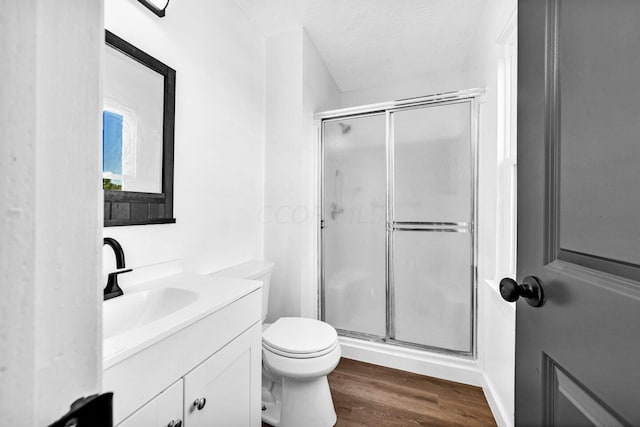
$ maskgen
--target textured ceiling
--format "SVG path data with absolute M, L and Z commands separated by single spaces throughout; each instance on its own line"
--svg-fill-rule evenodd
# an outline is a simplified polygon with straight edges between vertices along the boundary
M 373 87 L 396 80 L 422 77 L 437 72 L 448 72 L 464 67 L 486 5 L 490 0 L 235 0 L 247 16 L 264 35 L 270 35 L 299 26 L 304 26 L 341 90 L 346 91 Z

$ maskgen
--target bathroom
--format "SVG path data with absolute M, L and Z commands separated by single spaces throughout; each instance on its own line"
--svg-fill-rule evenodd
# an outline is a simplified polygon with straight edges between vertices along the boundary
M 207 275 L 254 259 L 275 262 L 270 285 L 268 323 L 282 317 L 320 318 L 319 283 L 319 126 L 316 113 L 391 101 L 478 89 L 474 99 L 477 154 L 475 190 L 475 278 L 471 303 L 472 343 L 465 356 L 342 337 L 342 357 L 480 387 L 497 425 L 513 426 L 514 384 L 515 308 L 501 300 L 497 281 L 515 273 L 514 194 L 512 188 L 516 149 L 508 149 L 514 133 L 516 0 L 406 0 L 395 2 L 352 0 L 340 3 L 324 1 L 172 0 L 161 19 L 135 0 L 81 2 L 66 0 L 55 2 L 28 2 L 1 12 L 3 49 L 13 60 L 13 69 L 0 69 L 0 75 L 28 74 L 19 84 L 7 89 L 7 98 L 15 99 L 12 109 L 2 105 L 3 116 L 15 120 L 3 138 L 29 134 L 28 143 L 3 147 L 3 158 L 15 158 L 7 165 L 5 205 L 22 206 L 3 214 L 2 234 L 9 237 L 13 254 L 2 258 L 2 283 L 15 281 L 23 285 L 9 288 L 0 308 L 12 327 L 0 326 L 0 347 L 14 349 L 3 353 L 0 382 L 11 385 L 11 395 L 0 398 L 13 425 L 48 425 L 61 416 L 75 398 L 103 391 L 102 364 L 102 291 L 107 273 L 115 269 L 115 260 L 102 238 L 115 238 L 122 246 L 131 275 L 119 278 L 124 293 L 149 270 L 165 276 L 179 271 Z M 103 227 L 105 217 L 101 178 L 102 93 L 105 28 L 176 70 L 173 199 L 174 223 Z M 20 421 L 9 408 L 24 405 L 32 408 Z

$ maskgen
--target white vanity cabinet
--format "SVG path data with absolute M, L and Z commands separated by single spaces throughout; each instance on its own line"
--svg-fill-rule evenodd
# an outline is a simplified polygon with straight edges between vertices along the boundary
M 117 427 L 210 427 L 216 425 L 228 427 L 248 427 L 259 426 L 261 422 L 260 396 L 261 376 L 261 346 L 255 344 L 261 341 L 261 324 L 256 324 L 217 352 L 182 378 L 120 423 Z
M 209 298 L 200 305 L 194 303 L 191 307 L 166 318 L 166 329 L 159 322 L 104 341 L 103 376 L 103 391 L 113 391 L 113 422 L 117 427 L 168 427 L 172 421 L 182 421 L 182 427 L 215 426 L 259 427 L 261 423 L 261 314 L 262 300 L 260 283 L 246 280 L 209 278 L 199 287 L 193 285 L 190 289 Z M 170 282 L 175 287 L 186 280 L 181 276 Z M 199 409 L 192 404 L 198 399 L 206 399 Z M 188 283 L 197 282 L 197 277 L 188 276 Z
M 118 425 L 120 427 L 178 427 L 183 420 L 183 380 L 181 379 L 174 384 L 151 401 L 135 412 L 123 422 Z
M 260 426 L 261 422 L 261 347 L 252 344 L 261 341 L 261 324 L 256 325 L 208 359 L 184 377 L 184 393 L 185 427 L 210 427 L 215 425 L 231 427 Z

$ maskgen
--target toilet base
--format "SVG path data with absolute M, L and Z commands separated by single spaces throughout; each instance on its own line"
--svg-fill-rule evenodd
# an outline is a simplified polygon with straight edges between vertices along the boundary
M 280 424 L 281 405 L 280 402 L 274 402 L 272 403 L 263 403 L 262 417 L 262 421 L 272 426 L 279 426 Z
M 270 375 L 266 375 L 263 371 L 262 382 L 262 421 L 272 426 L 279 426 L 280 422 L 282 395 L 282 385 L 280 381 L 273 379 Z
M 262 403 L 263 408 L 261 420 L 275 427 L 330 427 L 335 425 L 337 418 L 333 403 L 327 378 L 324 376 L 308 380 L 299 380 L 284 378 L 279 381 L 273 381 L 263 376 Z

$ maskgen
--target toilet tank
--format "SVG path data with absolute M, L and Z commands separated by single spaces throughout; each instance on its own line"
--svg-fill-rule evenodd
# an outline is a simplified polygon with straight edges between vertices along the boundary
M 262 281 L 262 320 L 264 321 L 267 316 L 271 274 L 275 263 L 267 261 L 249 261 L 211 274 L 214 276 L 245 279 Z

